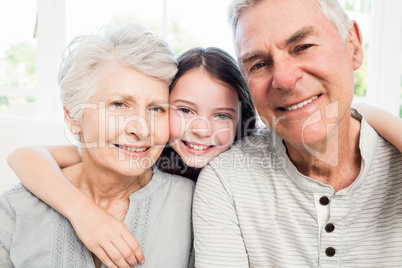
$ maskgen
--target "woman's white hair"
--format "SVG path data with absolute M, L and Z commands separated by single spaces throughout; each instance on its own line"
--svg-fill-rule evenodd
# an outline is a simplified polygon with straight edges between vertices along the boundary
M 348 37 L 349 31 L 353 24 L 348 16 L 339 4 L 337 0 L 316 0 L 320 5 L 323 13 L 325 17 L 331 21 L 334 25 L 342 40 L 346 41 Z M 228 11 L 228 15 L 229 23 L 232 28 L 233 38 L 235 38 L 236 34 L 236 29 L 239 17 L 244 10 L 251 8 L 265 1 L 270 1 L 268 0 L 233 0 L 229 6 Z
M 61 100 L 72 118 L 78 123 L 80 123 L 84 109 L 88 101 L 96 92 L 97 83 L 100 77 L 102 67 L 111 62 L 118 62 L 125 67 L 131 67 L 149 77 L 160 81 L 168 87 L 171 83 L 177 71 L 177 63 L 174 54 L 166 42 L 160 38 L 153 35 L 142 26 L 135 24 L 121 26 L 107 26 L 101 29 L 100 33 L 86 35 L 75 38 L 66 49 L 67 54 L 62 62 L 59 73 L 59 81 L 61 92 Z

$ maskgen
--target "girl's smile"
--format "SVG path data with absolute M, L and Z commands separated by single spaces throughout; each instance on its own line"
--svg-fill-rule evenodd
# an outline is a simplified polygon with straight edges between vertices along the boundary
M 181 157 L 188 166 L 200 168 L 204 167 L 208 162 L 221 153 L 229 148 L 233 144 L 236 132 L 237 122 L 239 115 L 238 100 L 238 96 L 235 90 L 229 87 L 211 75 L 201 66 L 186 73 L 178 79 L 171 92 L 169 98 L 170 106 L 170 137 L 169 142 L 173 148 Z

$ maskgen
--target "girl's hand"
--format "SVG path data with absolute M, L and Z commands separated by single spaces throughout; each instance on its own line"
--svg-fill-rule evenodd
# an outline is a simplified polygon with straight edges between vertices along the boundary
M 145 259 L 141 249 L 135 238 L 124 224 L 106 211 L 97 206 L 94 202 L 90 208 L 84 208 L 70 216 L 69 218 L 78 236 L 88 249 L 98 257 L 103 264 L 110 268 L 128 268 L 134 266 L 138 263 L 144 263 Z
M 381 109 L 365 104 L 357 104 L 359 105 L 354 105 L 358 110 L 364 116 L 366 120 L 380 135 L 391 143 L 402 152 L 402 139 L 401 135 L 402 131 L 402 119 Z

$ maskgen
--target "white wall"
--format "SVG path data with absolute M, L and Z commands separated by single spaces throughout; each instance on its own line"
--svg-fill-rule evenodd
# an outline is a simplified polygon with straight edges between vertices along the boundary
M 33 119 L 28 119 L 21 117 L 0 115 L 0 172 L 0 192 L 14 184 L 20 182 L 7 163 L 7 156 L 16 148 L 23 145 L 47 145 L 68 144 L 68 139 L 64 132 L 64 126 L 62 121 L 60 124 L 51 123 Z M 21 163 L 22 167 L 25 163 Z

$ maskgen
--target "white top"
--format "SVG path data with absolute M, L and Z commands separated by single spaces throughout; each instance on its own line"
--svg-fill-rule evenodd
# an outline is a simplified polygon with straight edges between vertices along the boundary
M 0 267 L 42 268 L 71 267 L 81 268 L 94 267 L 94 263 L 91 254 L 78 238 L 68 220 L 40 200 L 20 184 L 0 194 Z M 145 256 L 145 264 L 136 266 L 141 267 L 188 267 L 192 245 L 191 210 L 194 184 L 191 180 L 178 176 L 168 174 L 154 169 L 154 174 L 151 181 L 143 188 L 131 194 L 129 208 L 124 222 L 140 244 Z
M 362 156 L 362 165 L 360 174 L 352 185 L 335 193 L 333 188 L 303 175 L 299 173 L 287 155 L 283 140 L 264 130 L 259 134 L 243 140 L 228 151 L 219 156 L 203 169 L 198 179 L 194 199 L 193 215 L 195 238 L 196 268 L 225 267 L 354 267 L 402 267 L 402 154 L 393 146 L 382 138 L 363 120 L 361 125 L 360 148 Z

